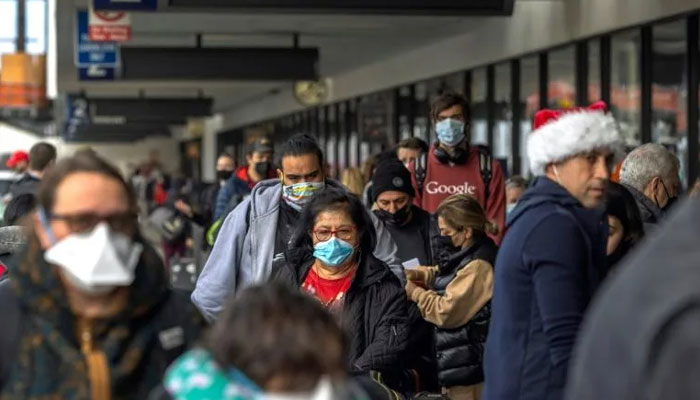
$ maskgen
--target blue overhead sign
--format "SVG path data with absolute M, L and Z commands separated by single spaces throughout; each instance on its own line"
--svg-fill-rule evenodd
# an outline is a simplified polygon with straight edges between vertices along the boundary
M 119 64 L 119 45 L 112 42 L 93 42 L 89 40 L 88 27 L 89 24 L 87 11 L 78 11 L 77 18 L 76 58 L 75 62 L 78 67 L 100 66 L 105 67 L 117 67 Z
M 157 10 L 158 0 L 93 0 L 93 8 L 96 10 L 152 10 L 150 11 Z

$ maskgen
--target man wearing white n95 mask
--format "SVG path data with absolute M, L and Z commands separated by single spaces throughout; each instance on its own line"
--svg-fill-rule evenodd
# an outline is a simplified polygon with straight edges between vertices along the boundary
M 48 398 L 76 399 L 145 398 L 158 383 L 166 367 L 197 338 L 203 321 L 186 298 L 178 297 L 168 289 L 162 262 L 151 248 L 139 238 L 134 194 L 116 169 L 95 155 L 85 153 L 61 161 L 44 176 L 38 194 L 38 209 L 33 215 L 28 249 L 16 267 L 10 269 L 8 283 L 0 284 L 0 313 L 4 320 L 0 330 L 0 397 L 29 399 Z

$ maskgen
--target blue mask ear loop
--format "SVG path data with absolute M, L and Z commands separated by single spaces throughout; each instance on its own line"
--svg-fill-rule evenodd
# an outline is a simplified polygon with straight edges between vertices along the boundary
M 52 245 L 56 243 L 56 239 L 51 227 L 49 221 L 48 215 L 43 207 L 38 207 L 38 214 L 40 222 L 44 228 L 49 239 Z

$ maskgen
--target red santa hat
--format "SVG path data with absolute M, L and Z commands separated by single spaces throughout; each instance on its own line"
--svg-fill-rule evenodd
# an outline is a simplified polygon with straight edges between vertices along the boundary
M 545 175 L 545 169 L 548 164 L 559 162 L 576 155 L 586 153 L 597 149 L 608 148 L 616 152 L 621 144 L 620 136 L 614 118 L 606 112 L 607 108 L 605 102 L 599 101 L 586 108 L 582 108 L 567 110 L 541 110 L 534 116 L 533 131 L 529 136 L 527 146 L 530 169 L 535 176 Z

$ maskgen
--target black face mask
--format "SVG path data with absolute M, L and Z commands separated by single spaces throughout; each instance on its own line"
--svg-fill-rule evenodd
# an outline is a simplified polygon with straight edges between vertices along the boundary
M 217 179 L 220 180 L 227 180 L 233 175 L 233 171 L 225 170 L 218 170 L 216 171 L 217 175 Z
M 454 245 L 450 236 L 442 236 L 442 235 L 432 239 L 432 242 L 434 250 L 434 260 L 441 271 L 448 271 L 454 264 L 456 253 L 460 252 L 460 248 Z
M 270 162 L 259 162 L 254 164 L 254 169 L 259 176 L 263 179 L 267 179 L 269 172 L 271 168 L 272 167 Z
M 661 183 L 665 193 L 667 197 L 667 202 L 665 206 L 660 208 L 659 204 L 658 199 L 655 198 L 656 205 L 665 213 L 668 213 L 672 208 L 678 199 L 678 197 L 671 197 L 663 181 L 661 179 Z
M 377 217 L 386 223 L 395 226 L 401 226 L 405 225 L 411 215 L 410 210 L 410 205 L 399 210 L 393 214 L 389 212 L 382 210 L 375 210 L 374 212 Z

